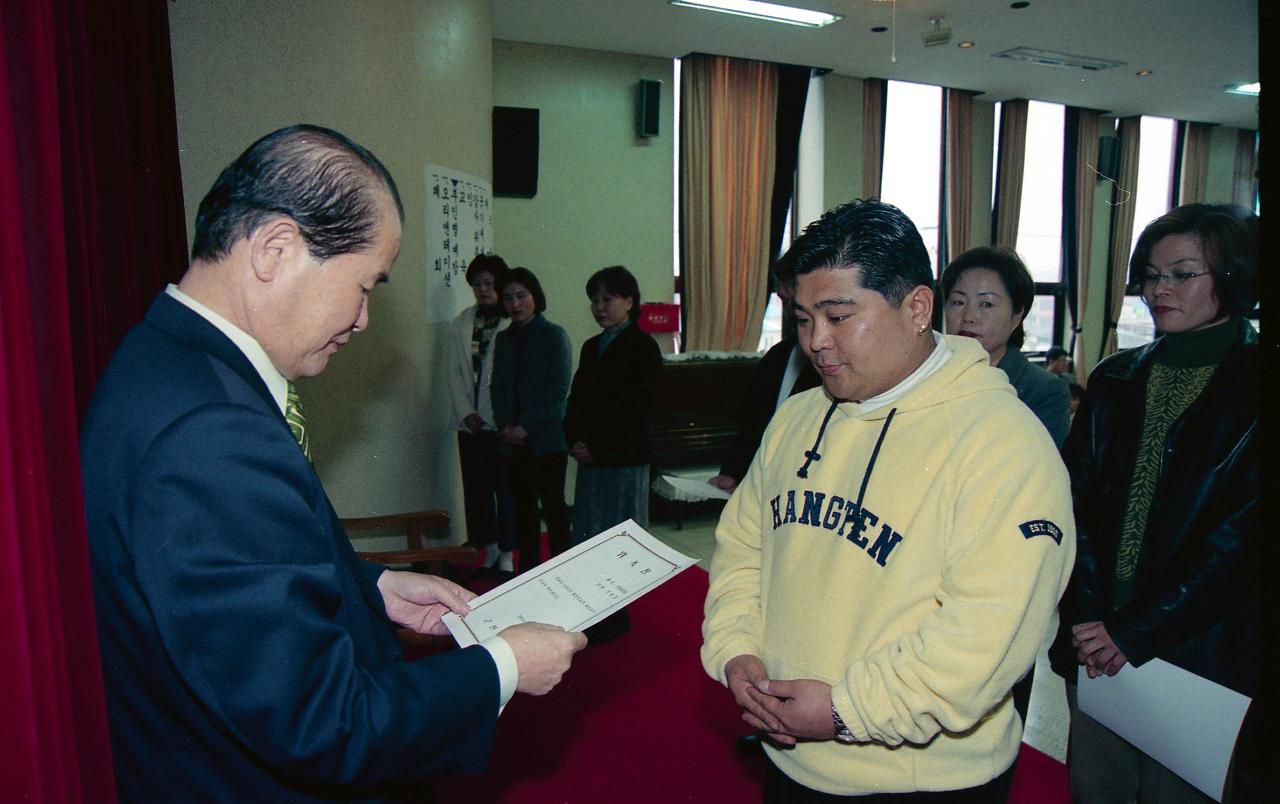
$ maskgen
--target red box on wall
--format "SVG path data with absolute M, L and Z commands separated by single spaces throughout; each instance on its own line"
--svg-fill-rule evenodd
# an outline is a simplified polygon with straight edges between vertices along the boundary
M 678 304 L 670 303 L 643 303 L 638 321 L 640 328 L 647 333 L 674 333 L 679 331 L 680 315 L 680 308 Z

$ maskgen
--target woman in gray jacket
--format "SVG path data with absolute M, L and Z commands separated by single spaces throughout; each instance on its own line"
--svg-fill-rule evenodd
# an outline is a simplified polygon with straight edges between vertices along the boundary
M 1023 321 L 1034 300 L 1035 284 L 1024 263 L 1012 249 L 1001 246 L 982 246 L 965 251 L 947 266 L 940 279 L 946 333 L 972 337 L 980 341 L 990 356 L 990 363 L 1006 373 L 1019 398 L 1042 422 L 1060 449 L 1070 425 L 1070 389 L 1064 379 L 1028 362 L 1020 350 L 1025 336 Z
M 510 486 L 517 535 L 518 569 L 521 573 L 541 563 L 539 503 L 547 526 L 550 554 L 554 556 L 568 548 L 570 536 L 568 511 L 564 498 L 567 456 L 563 425 L 570 382 L 571 341 L 563 328 L 545 319 L 546 297 L 535 275 L 522 266 L 509 272 L 502 281 L 501 298 L 512 324 L 497 335 L 491 390 L 494 416 L 500 435 L 500 446 Z

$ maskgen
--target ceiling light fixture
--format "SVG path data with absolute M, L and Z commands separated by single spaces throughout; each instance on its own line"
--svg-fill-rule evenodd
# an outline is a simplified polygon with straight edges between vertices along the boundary
M 1142 69 L 1135 74 L 1139 77 L 1146 77 L 1151 75 L 1152 71 L 1149 69 Z
M 971 41 L 967 40 L 958 43 L 958 47 L 964 49 L 968 49 L 973 48 L 975 43 Z
M 669 0 L 671 5 L 703 10 L 714 11 L 763 20 L 813 28 L 820 28 L 842 19 L 840 15 L 755 0 Z
M 1258 96 L 1260 93 L 1260 81 L 1249 83 L 1229 85 L 1226 88 L 1227 93 L 1250 96 Z

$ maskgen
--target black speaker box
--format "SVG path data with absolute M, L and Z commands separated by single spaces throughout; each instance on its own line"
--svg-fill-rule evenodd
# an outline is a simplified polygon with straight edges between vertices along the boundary
M 1114 181 L 1118 168 L 1120 149 L 1120 141 L 1118 137 L 1110 136 L 1099 137 L 1099 146 L 1097 171 L 1105 177 Z
M 539 146 L 539 109 L 495 106 L 492 121 L 493 191 L 495 196 L 504 197 L 533 198 L 537 193 Z
M 638 83 L 637 126 L 637 135 L 641 137 L 654 137 L 659 135 L 659 119 L 661 82 L 641 79 Z

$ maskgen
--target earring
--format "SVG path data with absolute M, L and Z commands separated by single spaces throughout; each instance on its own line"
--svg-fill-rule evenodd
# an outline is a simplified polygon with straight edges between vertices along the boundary
M 928 329 L 928 324 L 921 326 L 917 334 L 922 337 Z

